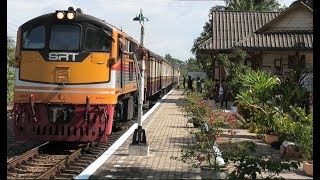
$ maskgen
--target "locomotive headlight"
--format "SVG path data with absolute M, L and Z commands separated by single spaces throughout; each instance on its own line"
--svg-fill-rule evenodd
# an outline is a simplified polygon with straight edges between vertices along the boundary
M 67 14 L 67 18 L 71 20 L 71 18 L 72 20 L 75 16 L 74 12 L 68 12 Z
M 58 20 L 59 19 L 63 19 L 64 17 L 64 12 L 58 12 L 57 15 Z

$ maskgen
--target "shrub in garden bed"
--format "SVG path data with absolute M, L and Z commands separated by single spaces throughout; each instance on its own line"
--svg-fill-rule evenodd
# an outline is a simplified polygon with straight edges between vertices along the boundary
M 303 109 L 290 106 L 291 111 L 294 113 L 294 116 L 291 115 L 286 113 L 284 114 L 275 114 L 273 118 L 277 118 L 276 125 L 280 136 L 287 141 L 291 141 L 295 143 L 296 145 L 301 147 L 304 158 L 308 160 L 312 160 L 313 158 L 313 112 L 306 116 L 306 113 Z
M 233 143 L 229 142 L 230 143 L 221 144 L 221 150 L 225 161 L 229 166 L 232 170 L 228 175 L 228 179 L 278 179 L 277 175 L 284 170 L 298 169 L 298 162 L 284 162 L 274 161 L 262 158 L 255 155 L 256 145 L 255 143 L 246 141 L 241 142 L 237 142 Z M 262 175 L 263 172 L 268 172 L 270 175 Z

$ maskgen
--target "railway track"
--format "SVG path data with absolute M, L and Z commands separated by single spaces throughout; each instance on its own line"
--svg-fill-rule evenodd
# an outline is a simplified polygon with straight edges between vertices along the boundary
M 11 159 L 7 161 L 7 179 L 71 179 L 75 177 L 79 174 L 88 166 L 93 162 L 116 141 L 116 140 L 135 122 L 131 121 L 123 125 L 126 127 L 123 131 L 119 131 L 110 135 L 108 138 L 108 142 L 102 143 L 81 144 L 75 145 L 62 144 L 51 142 L 46 143 L 42 145 L 32 149 L 26 152 L 15 158 Z

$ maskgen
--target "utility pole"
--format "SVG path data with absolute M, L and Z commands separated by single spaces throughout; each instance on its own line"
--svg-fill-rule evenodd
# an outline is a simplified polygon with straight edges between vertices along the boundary
M 144 98 L 145 70 L 145 57 L 146 55 L 143 47 L 144 31 L 144 20 L 148 20 L 147 18 L 143 16 L 142 11 L 142 9 L 140 9 L 140 13 L 132 20 L 135 21 L 139 21 L 141 27 L 140 44 L 138 52 L 140 54 L 138 57 L 138 61 L 140 62 L 140 66 L 139 70 L 140 76 L 138 90 L 139 94 L 138 99 L 138 128 L 134 131 L 132 144 L 130 144 L 129 149 L 129 155 L 138 156 L 149 156 L 149 146 L 146 141 L 146 135 L 145 131 L 142 127 L 143 106 Z

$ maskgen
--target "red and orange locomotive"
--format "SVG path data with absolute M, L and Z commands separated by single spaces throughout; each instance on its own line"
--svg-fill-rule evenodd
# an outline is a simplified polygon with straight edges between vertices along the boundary
M 137 110 L 136 106 L 138 94 L 137 90 L 138 80 L 138 70 L 134 55 L 124 55 L 119 48 L 119 38 L 122 38 L 129 52 L 136 52 L 138 48 L 138 42 L 122 31 L 100 19 L 82 13 L 80 9 L 69 8 L 67 11 L 58 11 L 40 16 L 27 22 L 20 27 L 17 34 L 17 41 L 13 117 L 16 140 L 74 141 L 79 142 L 107 141 L 107 137 L 112 131 L 112 127 L 132 119 Z M 161 94 L 166 92 L 178 83 L 179 71 L 160 56 L 146 49 L 146 65 L 145 102 L 159 98 Z

